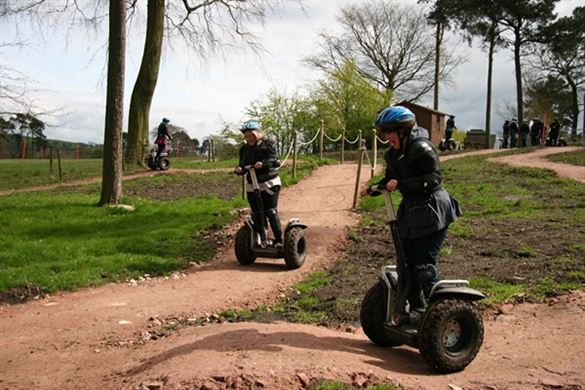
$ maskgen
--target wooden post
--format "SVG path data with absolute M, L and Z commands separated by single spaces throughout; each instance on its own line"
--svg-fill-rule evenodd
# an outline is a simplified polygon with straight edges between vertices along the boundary
M 21 159 L 26 159 L 26 138 L 23 137 L 22 142 L 21 155 Z
M 365 145 L 364 145 L 362 140 L 361 139 L 360 146 L 360 156 L 358 162 L 358 168 L 355 186 L 354 197 L 352 207 L 352 209 L 355 209 L 357 205 L 357 200 L 359 193 L 359 189 L 361 173 L 365 150 Z
M 208 143 L 208 155 L 207 162 L 210 162 L 211 160 L 211 138 Z
M 375 173 L 376 163 L 377 163 L 376 159 L 377 153 L 377 149 L 376 130 L 372 128 L 372 155 L 371 164 L 372 162 L 371 171 L 371 178 L 373 178 Z
M 358 136 L 358 148 L 360 148 L 362 144 L 362 131 L 360 128 L 358 131 L 359 138 Z
M 296 177 L 297 169 L 297 142 L 298 132 L 296 131 L 292 131 L 294 132 L 293 141 L 293 149 L 292 154 L 293 152 L 293 166 L 292 175 L 294 179 Z
M 39 158 L 42 159 L 46 158 L 45 157 L 44 148 L 42 144 L 40 147 L 40 149 Z
M 212 161 L 215 162 L 215 156 L 214 141 L 212 140 L 210 141 L 210 145 L 211 151 Z
M 543 115 L 543 128 L 541 136 L 540 145 L 542 147 L 546 146 L 545 145 L 547 129 L 547 115 L 546 111 Z
M 79 160 L 80 158 L 80 146 L 78 143 L 76 150 L 76 160 Z
M 53 172 L 53 150 L 52 146 L 49 150 L 49 156 L 50 160 L 49 167 L 50 180 L 52 181 L 54 179 Z
M 58 168 L 59 172 L 59 180 L 62 181 L 62 169 L 60 153 L 60 149 L 57 149 Z
M 345 138 L 346 130 L 344 126 L 342 129 L 341 146 L 341 150 L 340 163 L 343 164 L 344 162 L 344 152 L 345 146 L 344 148 L 345 142 Z
M 324 120 L 321 120 L 320 123 L 320 136 L 319 149 L 319 153 L 320 159 L 323 159 L 323 151 L 324 133 Z

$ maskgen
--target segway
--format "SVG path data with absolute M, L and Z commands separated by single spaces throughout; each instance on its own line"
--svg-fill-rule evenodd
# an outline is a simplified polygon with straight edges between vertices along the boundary
M 152 148 L 150 155 L 146 159 L 146 163 L 148 167 L 152 170 L 156 170 L 161 169 L 159 170 L 165 171 L 169 169 L 171 165 L 169 157 L 170 150 L 166 145 L 164 149 L 158 158 L 158 160 L 156 156 L 157 152 L 156 148 Z
M 246 219 L 243 226 L 238 230 L 235 240 L 235 254 L 239 263 L 243 265 L 249 265 L 254 263 L 257 258 L 284 258 L 286 265 L 288 269 L 295 269 L 299 268 L 304 264 L 307 253 L 307 244 L 304 233 L 307 225 L 301 223 L 299 219 L 293 218 L 288 221 L 283 233 L 283 245 L 277 245 L 271 240 L 262 241 L 258 232 L 264 231 L 264 237 L 267 237 L 267 227 L 259 185 L 254 167 L 252 165 L 244 167 L 243 172 L 249 172 L 251 179 L 255 197 L 258 205 L 260 205 L 260 211 L 259 226 L 255 226 L 253 219 L 249 215 Z
M 370 340 L 379 346 L 392 347 L 407 345 L 418 349 L 426 362 L 437 371 L 448 373 L 461 371 L 474 360 L 482 344 L 484 329 L 482 318 L 473 302 L 485 298 L 482 293 L 469 287 L 469 282 L 465 280 L 442 280 L 433 285 L 423 312 L 419 309 L 411 311 L 407 300 L 413 279 L 412 274 L 415 266 L 406 258 L 401 244 L 397 222 L 390 194 L 387 190 L 379 190 L 384 196 L 391 231 L 397 256 L 397 266 L 382 266 L 380 279 L 366 294 L 361 305 L 360 320 L 363 330 Z

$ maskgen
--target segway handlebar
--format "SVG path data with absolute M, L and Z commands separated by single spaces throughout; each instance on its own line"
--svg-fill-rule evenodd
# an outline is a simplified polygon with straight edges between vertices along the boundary
M 391 192 L 384 188 L 379 188 L 378 185 L 372 185 L 370 188 L 370 196 L 376 196 L 383 195 L 385 203 L 386 210 L 389 222 L 397 221 L 396 215 L 392 201 Z
M 249 165 L 248 165 L 241 167 L 243 172 L 239 175 L 243 175 L 249 172 L 252 183 L 252 188 L 255 190 L 259 190 L 259 185 L 256 174 L 256 169 L 255 169 L 253 164 Z

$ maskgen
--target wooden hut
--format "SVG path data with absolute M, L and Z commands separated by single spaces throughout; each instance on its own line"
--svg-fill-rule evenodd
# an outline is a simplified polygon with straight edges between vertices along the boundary
M 431 142 L 438 146 L 441 141 L 445 136 L 446 114 L 442 112 L 407 101 L 403 101 L 397 104 L 397 105 L 405 107 L 411 110 L 415 115 L 418 126 L 422 127 L 428 130 Z

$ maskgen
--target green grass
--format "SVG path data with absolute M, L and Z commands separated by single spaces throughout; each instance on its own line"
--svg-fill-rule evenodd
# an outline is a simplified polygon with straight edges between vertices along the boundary
M 176 168 L 185 169 L 208 169 L 231 168 L 237 166 L 238 162 L 236 158 L 224 160 L 214 161 L 209 162 L 205 159 L 189 157 L 185 157 L 173 158 L 171 155 L 171 161 L 172 167 Z
M 53 159 L 53 170 L 51 176 L 50 165 L 50 160 L 46 159 L 27 160 L 9 159 L 2 159 L 0 162 L 0 190 L 19 189 L 34 186 L 39 186 L 51 184 L 59 182 L 59 173 L 57 160 Z M 82 159 L 78 160 L 70 159 L 61 160 L 63 179 L 64 182 L 69 181 L 97 177 L 101 176 L 102 166 L 102 159 Z
M 291 322 L 304 323 L 318 323 L 324 320 L 329 313 L 321 308 L 324 302 L 313 293 L 320 288 L 328 285 L 333 282 L 326 271 L 317 271 L 312 273 L 303 281 L 298 283 L 291 287 L 291 298 L 277 303 L 268 308 L 261 306 L 251 310 L 245 309 L 237 311 L 229 309 L 220 312 L 219 315 L 233 321 L 263 321 L 270 320 L 271 316 L 270 313 L 284 313 L 285 317 Z
M 347 384 L 342 382 L 327 380 L 319 380 L 315 382 L 310 384 L 307 389 L 310 390 L 355 390 L 359 389 L 376 390 L 394 390 L 405 389 L 402 387 L 397 387 L 391 384 L 382 383 L 370 386 L 362 387 L 358 387 Z
M 515 296 L 522 294 L 525 292 L 527 286 L 523 284 L 517 284 L 501 283 L 491 280 L 483 278 L 470 278 L 470 286 L 483 292 L 488 297 L 480 303 L 487 305 L 508 301 Z
M 527 294 L 536 299 L 540 300 L 546 297 L 553 296 L 557 295 L 559 292 L 566 291 L 573 289 L 583 288 L 583 283 L 573 282 L 566 282 L 558 283 L 551 279 L 547 277 L 540 280 L 536 285 L 530 286 L 526 289 Z
M 50 160 L 46 159 L 42 160 L 38 159 L 32 160 L 4 159 L 0 160 L 0 190 L 16 189 L 53 184 L 59 182 L 59 174 L 57 161 L 54 157 L 52 176 L 50 168 Z M 63 179 L 62 182 L 101 177 L 102 173 L 102 159 L 82 159 L 78 160 L 70 159 L 61 159 Z M 204 160 L 187 157 L 173 158 L 171 155 L 171 163 L 173 168 L 188 169 L 217 169 L 234 167 L 238 164 L 236 159 L 211 162 Z M 142 168 L 130 169 L 127 173 L 131 173 Z
M 567 152 L 556 154 L 550 155 L 546 158 L 554 162 L 557 162 L 580 166 L 585 166 L 585 149 L 580 150 L 572 152 Z
M 55 157 L 51 174 L 50 159 L 32 159 L 28 160 L 10 159 L 0 159 L 0 190 L 19 189 L 36 186 L 42 186 L 61 182 L 65 183 L 70 181 L 93 178 L 100 178 L 102 174 L 102 159 L 61 159 L 62 175 L 62 181 L 59 180 L 58 162 Z M 185 169 L 213 169 L 234 168 L 238 163 L 238 159 L 233 159 L 210 162 L 198 158 L 188 157 L 175 158 L 171 157 L 172 168 Z M 311 171 L 318 165 L 332 163 L 332 160 L 326 159 L 319 161 L 318 157 L 312 156 L 298 156 L 301 162 L 297 166 L 297 178 L 293 179 L 288 172 L 292 170 L 292 159 L 287 163 L 288 167 L 282 169 L 283 176 L 286 180 L 286 184 L 293 184 L 297 182 L 307 173 Z M 131 173 L 142 168 L 130 169 L 127 173 Z
M 304 281 L 300 282 L 293 287 L 296 290 L 301 294 L 306 294 L 304 295 L 310 294 L 318 287 L 327 285 L 331 283 L 331 281 L 326 272 L 322 271 L 317 271 L 311 274 L 310 274 L 308 278 Z
M 96 206 L 99 198 L 99 185 L 93 184 L 74 190 L 47 191 L 32 193 L 20 193 L 0 197 L 0 211 L 3 221 L 0 232 L 0 291 L 27 284 L 39 285 L 44 291 L 69 290 L 122 280 L 144 274 L 165 275 L 186 265 L 192 261 L 206 261 L 213 256 L 215 249 L 213 240 L 198 237 L 205 232 L 220 228 L 237 217 L 231 210 L 247 206 L 246 201 L 241 199 L 235 175 L 227 177 L 224 173 L 193 175 L 181 174 L 147 177 L 127 182 L 123 185 L 125 196 L 121 203 L 134 205 L 134 211 L 117 208 L 100 208 Z M 286 168 L 280 172 L 285 186 L 299 181 L 319 165 L 328 162 L 310 158 L 298 167 L 296 178 L 292 178 L 291 170 Z M 39 161 L 24 160 L 10 166 L 14 173 L 18 167 L 29 167 L 19 171 L 22 176 L 28 174 L 34 178 Z M 67 160 L 81 171 L 85 164 L 94 165 L 86 172 L 89 177 L 101 160 Z M 131 194 L 148 195 L 149 189 L 155 189 L 162 200 L 149 200 Z M 235 161 L 210 163 L 206 167 L 234 166 Z M 229 181 L 236 191 L 219 193 Z M 22 180 L 25 186 L 33 183 L 33 179 L 19 179 L 15 175 L 13 180 Z
M 0 212 L 3 218 L 0 233 L 0 291 L 28 283 L 38 284 L 47 292 L 97 285 L 114 280 L 122 280 L 144 274 L 163 275 L 180 268 L 191 261 L 204 261 L 212 258 L 214 249 L 208 240 L 198 239 L 198 234 L 208 229 L 218 228 L 236 217 L 230 212 L 235 207 L 244 206 L 241 199 L 225 201 L 210 197 L 202 198 L 188 198 L 164 202 L 151 202 L 138 198 L 124 199 L 124 203 L 134 205 L 135 211 L 96 207 L 97 195 L 72 192 L 66 193 L 44 192 L 29 194 L 16 194 L 0 197 Z

